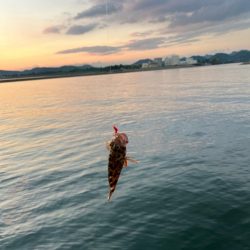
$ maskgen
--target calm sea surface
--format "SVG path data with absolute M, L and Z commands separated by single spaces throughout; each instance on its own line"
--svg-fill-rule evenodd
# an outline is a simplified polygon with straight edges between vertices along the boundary
M 227 65 L 98 76 L 43 80 L 0 84 L 0 250 L 45 250 L 78 249 L 103 250 L 112 249 L 145 250 L 196 250 L 250 250 L 250 65 Z M 128 154 L 138 160 L 139 164 L 130 164 L 128 168 L 124 169 L 111 202 L 107 202 L 107 160 L 108 154 L 104 144 L 112 137 L 112 124 L 117 124 L 120 129 L 129 135 Z

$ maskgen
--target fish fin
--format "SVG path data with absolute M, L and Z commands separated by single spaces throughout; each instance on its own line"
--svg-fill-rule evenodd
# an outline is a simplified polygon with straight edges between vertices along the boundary
M 124 163 L 123 167 L 128 167 L 128 162 L 127 158 L 124 159 Z
M 106 142 L 106 148 L 109 152 L 111 150 L 110 141 Z
M 110 188 L 109 191 L 108 197 L 108 201 L 111 201 L 111 197 L 115 189 L 116 188 Z
M 111 201 L 111 195 L 113 194 L 109 193 L 108 197 L 108 201 Z
M 131 162 L 137 164 L 140 162 L 136 160 L 128 156 L 127 155 L 126 160 Z

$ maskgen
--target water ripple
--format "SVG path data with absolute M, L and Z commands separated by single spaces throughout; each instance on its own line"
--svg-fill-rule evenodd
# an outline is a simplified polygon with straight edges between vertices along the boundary
M 249 173 L 250 115 L 249 68 L 236 65 L 228 65 L 219 67 L 207 67 L 114 75 L 83 77 L 36 81 L 14 84 L 0 84 L 0 136 L 1 140 L 0 159 L 0 248 L 4 250 L 18 249 L 22 250 L 45 249 L 127 249 L 131 250 L 148 249 L 169 249 L 173 250 L 198 249 L 249 249 L 250 225 L 249 199 L 250 177 Z M 111 202 L 107 202 L 107 161 L 108 153 L 105 148 L 105 143 L 112 135 L 112 124 L 116 124 L 129 135 L 128 154 L 141 162 L 137 165 L 131 164 L 123 170 Z

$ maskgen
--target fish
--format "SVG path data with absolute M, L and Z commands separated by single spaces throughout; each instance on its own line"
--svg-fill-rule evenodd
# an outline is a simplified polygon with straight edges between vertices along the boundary
M 132 162 L 138 162 L 128 157 L 127 156 L 127 152 L 128 136 L 124 133 L 120 133 L 119 134 L 117 126 L 113 126 L 114 131 L 114 135 L 111 141 L 107 143 L 107 147 L 109 151 L 108 166 L 108 179 L 109 187 L 108 200 L 110 201 L 111 197 L 115 190 L 123 167 L 127 167 L 128 165 L 128 159 Z

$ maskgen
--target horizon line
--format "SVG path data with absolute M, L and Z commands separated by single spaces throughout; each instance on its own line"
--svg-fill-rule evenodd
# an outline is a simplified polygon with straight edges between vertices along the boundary
M 152 60 L 156 58 L 164 58 L 175 55 L 180 56 L 180 58 L 188 57 L 189 58 L 196 56 L 204 56 L 220 54 L 230 54 L 234 52 L 246 51 L 250 51 L 250 49 L 240 49 L 238 50 L 228 50 L 231 52 L 225 52 L 221 51 L 215 52 L 211 52 L 204 54 L 195 55 L 187 56 L 179 55 L 175 53 L 173 53 L 170 55 L 164 56 L 162 57 L 158 56 L 154 58 L 142 58 L 138 59 L 134 62 L 130 63 L 121 63 L 107 64 L 107 66 L 105 62 L 96 62 L 80 64 L 79 63 L 73 64 L 63 64 L 55 66 L 40 66 L 40 65 L 29 67 L 22 69 L 0 69 L 0 71 L 7 71 L 22 72 L 28 70 L 32 70 L 36 68 L 58 68 L 66 66 L 70 66 L 79 67 L 83 66 L 88 65 L 95 68 L 103 68 L 118 65 L 130 65 L 134 64 L 138 61 L 143 60 L 148 60 L 146 59 Z M 104 66 L 92 66 L 95 64 L 101 64 Z

